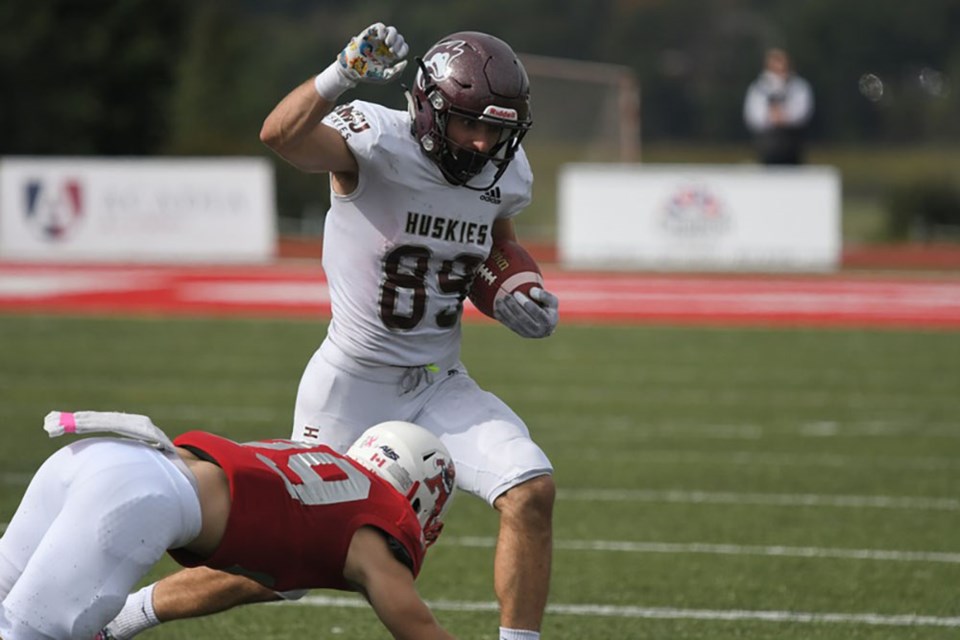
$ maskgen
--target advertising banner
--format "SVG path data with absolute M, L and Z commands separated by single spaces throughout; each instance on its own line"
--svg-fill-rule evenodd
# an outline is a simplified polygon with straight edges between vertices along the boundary
M 0 159 L 0 258 L 11 260 L 61 262 L 176 262 L 248 263 L 272 260 L 276 251 L 276 213 L 273 167 L 266 158 L 57 158 L 9 157 Z
M 796 167 L 576 164 L 562 168 L 558 189 L 559 216 L 558 253 L 564 267 L 663 270 L 784 271 L 828 271 L 837 268 L 841 258 L 840 177 L 833 167 Z

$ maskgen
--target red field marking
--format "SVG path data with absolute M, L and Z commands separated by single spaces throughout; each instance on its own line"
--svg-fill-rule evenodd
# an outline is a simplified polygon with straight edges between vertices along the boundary
M 925 243 L 908 243 L 852 245 L 843 247 L 841 261 L 843 269 L 949 270 L 960 271 L 960 243 L 937 242 Z M 278 239 L 277 255 L 282 258 L 307 259 L 319 261 L 322 255 L 322 239 L 318 237 L 281 235 Z M 554 242 L 524 242 L 524 246 L 541 265 L 558 264 L 558 249 Z
M 960 277 L 841 275 L 666 275 L 622 273 L 574 273 L 546 268 L 545 277 L 548 287 L 560 297 L 562 321 L 583 323 L 811 326 L 834 327 L 874 326 L 960 329 Z M 0 263 L 0 311 L 14 313 L 35 312 L 58 313 L 313 317 L 329 317 L 330 309 L 327 287 L 320 266 L 290 263 L 262 266 L 94 266 Z M 470 321 L 489 322 L 467 302 L 464 317 Z

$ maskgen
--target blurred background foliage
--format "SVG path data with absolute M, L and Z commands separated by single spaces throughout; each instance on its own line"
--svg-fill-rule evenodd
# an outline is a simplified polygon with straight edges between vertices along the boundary
M 264 117 L 286 92 L 327 65 L 350 37 L 375 20 L 398 25 L 417 55 L 444 34 L 463 29 L 485 30 L 509 41 L 518 52 L 621 65 L 633 71 L 641 88 L 642 162 L 745 162 L 753 159 L 741 114 L 744 90 L 759 71 L 762 51 L 773 44 L 787 48 L 799 72 L 811 81 L 816 95 L 810 162 L 838 165 L 844 174 L 845 217 L 863 202 L 881 202 L 889 185 L 930 178 L 930 170 L 957 181 L 960 156 L 960 0 L 536 0 L 457 3 L 417 0 L 347 3 L 322 0 L 35 0 L 0 3 L 0 155 L 268 155 L 256 136 Z M 276 160 L 280 216 L 305 223 L 321 219 L 327 196 L 325 179 L 301 175 Z M 577 150 L 558 152 L 556 145 L 531 152 L 539 184 L 530 230 L 534 235 L 549 237 L 554 214 L 552 162 L 583 159 Z M 404 108 L 401 87 L 361 88 L 350 95 Z M 864 90 L 861 81 L 870 74 L 884 83 L 882 96 Z M 536 127 L 526 146 L 536 146 Z M 534 84 L 534 115 L 540 109 Z

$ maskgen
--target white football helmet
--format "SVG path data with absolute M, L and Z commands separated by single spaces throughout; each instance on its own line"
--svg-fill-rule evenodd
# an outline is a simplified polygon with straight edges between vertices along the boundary
M 409 500 L 423 529 L 424 537 L 428 545 L 436 541 L 443 526 L 442 520 L 451 503 L 455 488 L 455 466 L 448 451 L 438 438 L 426 429 L 412 423 L 400 421 L 388 421 L 368 428 L 346 453 L 348 457 L 385 480 Z

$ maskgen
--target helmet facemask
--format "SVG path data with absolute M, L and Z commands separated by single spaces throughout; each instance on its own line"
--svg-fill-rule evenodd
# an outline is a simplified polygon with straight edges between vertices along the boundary
M 437 130 L 443 132 L 437 162 L 446 179 L 454 184 L 476 190 L 484 191 L 492 187 L 502 176 L 513 159 L 527 128 L 510 121 L 481 114 L 479 115 L 452 107 L 440 111 L 434 109 L 434 117 L 437 122 Z M 499 131 L 498 139 L 487 152 L 461 146 L 447 134 L 449 122 L 452 117 L 458 117 L 496 127 Z M 496 170 L 491 182 L 482 186 L 473 186 L 467 183 L 481 173 L 489 162 Z

